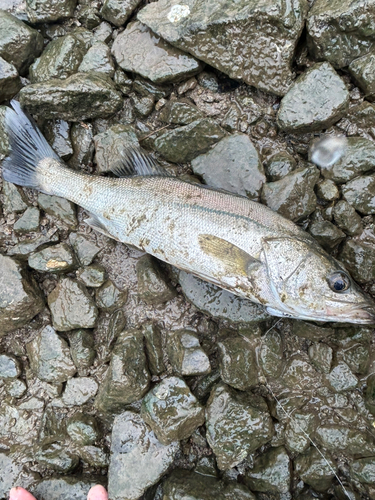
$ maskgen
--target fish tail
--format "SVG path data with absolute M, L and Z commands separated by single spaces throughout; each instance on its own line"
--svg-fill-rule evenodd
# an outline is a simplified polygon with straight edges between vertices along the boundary
M 47 174 L 50 166 L 56 167 L 63 166 L 63 163 L 47 142 L 33 120 L 22 111 L 20 104 L 16 101 L 12 99 L 11 104 L 12 108 L 7 108 L 5 115 L 5 124 L 8 135 L 9 143 L 11 150 L 9 156 L 2 162 L 2 173 L 4 180 L 22 186 L 33 188 L 48 194 L 54 194 L 49 186 L 47 180 L 51 176 Z

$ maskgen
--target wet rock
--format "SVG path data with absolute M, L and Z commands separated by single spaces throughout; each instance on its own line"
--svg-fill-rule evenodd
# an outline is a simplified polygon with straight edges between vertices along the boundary
M 285 448 L 280 446 L 280 447 L 270 449 L 255 460 L 254 467 L 248 471 L 245 476 L 245 482 L 251 490 L 268 493 L 280 494 L 289 492 L 291 477 L 291 469 L 290 460 Z
M 12 331 L 25 325 L 44 308 L 44 302 L 42 294 L 35 281 L 27 272 L 21 264 L 9 257 L 0 254 L 0 337 Z
M 69 352 L 69 348 L 65 340 L 60 337 L 51 326 L 46 326 L 38 335 L 35 339 L 26 345 L 27 353 L 29 358 L 30 366 L 35 375 L 41 380 L 52 383 L 61 383 L 66 381 L 76 373 L 76 369 L 73 363 Z
M 72 145 L 73 153 L 69 161 L 69 165 L 74 168 L 81 167 L 82 164 L 86 165 L 91 162 L 94 154 L 93 133 L 91 124 L 74 123 L 71 128 L 70 136 Z
M 116 88 L 124 95 L 128 96 L 131 92 L 133 81 L 133 80 L 126 75 L 122 70 L 118 68 L 115 72 L 113 79 L 116 85 Z
M 351 371 L 348 365 L 343 362 L 338 362 L 327 376 L 327 380 L 332 388 L 335 392 L 342 392 L 353 389 L 358 385 L 358 380 Z
M 101 20 L 98 14 L 99 14 L 98 10 L 94 7 L 89 5 L 87 5 L 82 7 L 82 8 L 79 12 L 78 19 L 79 21 L 83 26 L 89 30 L 93 30 L 95 28 L 100 24 Z
M 322 343 L 315 343 L 310 346 L 308 350 L 309 357 L 311 361 L 315 368 L 321 373 L 327 374 L 331 371 L 331 367 L 333 355 L 333 351 L 331 347 L 326 344 Z
M 371 412 L 371 413 L 375 414 L 375 374 L 370 374 L 367 379 L 367 385 L 365 393 L 365 399 L 366 405 Z
M 335 225 L 328 221 L 314 221 L 309 227 L 309 232 L 327 252 L 330 252 L 336 247 L 345 239 L 346 235 Z
M 259 363 L 265 376 L 275 378 L 279 376 L 282 370 L 283 364 L 283 348 L 282 339 L 279 333 L 273 330 L 271 330 L 265 334 L 262 338 L 258 356 L 259 356 Z
M 243 80 L 248 84 L 278 95 L 284 95 L 292 81 L 291 64 L 295 47 L 302 30 L 307 7 L 305 3 L 299 1 L 290 9 L 268 2 L 255 6 L 243 1 L 229 7 L 223 0 L 214 4 L 212 9 L 206 9 L 199 3 L 190 2 L 181 6 L 170 0 L 162 0 L 156 5 L 148 5 L 138 13 L 138 19 L 147 25 L 156 33 L 172 44 L 194 55 L 203 61 L 225 73 L 231 78 Z M 240 44 L 243 49 L 240 54 L 237 49 Z M 279 50 L 284 54 L 281 59 Z
M 181 375 L 186 376 L 201 375 L 209 373 L 211 370 L 210 362 L 206 354 L 201 347 L 199 341 L 198 337 L 192 330 L 177 330 L 169 333 L 167 343 L 167 353 L 170 362 L 175 371 Z
M 202 68 L 202 64 L 193 57 L 170 45 L 158 36 L 142 23 L 136 21 L 127 25 L 125 31 L 116 37 L 112 49 L 112 53 L 120 67 L 126 71 L 138 73 L 145 78 L 147 78 L 156 83 L 173 82 L 182 80 L 199 72 Z
M 274 155 L 267 161 L 265 170 L 267 177 L 269 181 L 276 181 L 281 179 L 292 172 L 296 167 L 296 162 L 292 156 L 285 152 L 281 152 Z
M 298 78 L 283 99 L 282 99 L 277 117 L 278 126 L 285 132 L 308 132 L 325 129 L 339 120 L 345 113 L 348 109 L 349 99 L 349 93 L 343 81 L 328 62 L 324 62 L 315 64 Z
M 51 312 L 53 325 L 58 331 L 67 331 L 79 328 L 91 328 L 95 326 L 98 315 L 98 311 L 91 296 L 88 293 L 86 288 L 81 284 L 69 278 L 63 278 L 48 296 L 48 304 Z
M 368 373 L 370 359 L 369 346 L 362 344 L 355 344 L 343 349 L 337 351 L 337 359 L 344 361 L 348 365 L 352 372 L 357 374 L 364 375 Z
M 339 198 L 340 196 L 339 190 L 333 181 L 329 179 L 326 179 L 317 183 L 317 194 L 318 198 L 324 201 L 333 201 Z
M 93 40 L 100 41 L 107 43 L 112 39 L 112 33 L 113 29 L 111 25 L 107 22 L 104 21 L 100 23 L 100 24 L 97 28 L 93 30 Z
M 344 452 L 357 458 L 367 457 L 375 455 L 375 444 L 373 438 L 366 432 L 364 432 L 355 428 L 349 428 L 341 423 L 340 425 L 328 424 L 319 426 L 315 434 L 318 443 L 326 450 L 335 454 Z
M 101 248 L 94 243 L 82 234 L 70 233 L 69 238 L 70 242 L 72 245 L 76 254 L 81 265 L 86 266 L 90 265 L 95 257 L 97 256 L 101 249 Z
M 365 215 L 375 214 L 375 175 L 370 175 L 366 176 L 360 176 L 355 178 L 342 186 L 342 191 L 344 199 L 358 211 Z
M 218 343 L 219 365 L 222 380 L 227 384 L 236 389 L 244 391 L 254 386 L 258 383 L 258 369 L 255 351 L 252 345 L 245 338 L 238 336 L 231 336 L 219 342 Z
M 140 298 L 149 304 L 157 305 L 168 301 L 174 298 L 176 294 L 175 289 L 168 283 L 161 270 L 156 259 L 150 255 L 146 254 L 139 259 L 136 266 L 136 269 L 138 281 L 138 294 Z
M 351 475 L 358 481 L 363 484 L 367 484 L 372 485 L 375 483 L 375 460 L 374 456 L 369 458 L 365 458 L 354 461 L 351 465 Z
M 125 154 L 126 150 L 130 147 L 139 147 L 139 143 L 133 127 L 128 125 L 116 125 L 103 132 L 95 136 L 94 135 L 95 151 L 95 159 L 99 173 L 111 171 L 111 168 L 117 164 L 119 158 Z
M 26 107 L 31 114 L 35 114 L 42 113 L 45 118 L 56 118 L 71 121 L 78 121 L 100 117 L 105 118 L 116 112 L 121 108 L 123 101 L 120 93 L 116 91 L 113 83 L 109 80 L 95 73 L 76 73 L 64 80 L 51 80 L 26 86 L 20 92 L 20 101 L 22 106 Z
M 307 453 L 296 458 L 295 463 L 295 468 L 298 475 L 304 482 L 314 488 L 316 491 L 323 492 L 329 489 L 332 484 L 332 480 L 335 476 L 334 472 L 337 470 L 336 464 L 332 460 L 325 452 L 324 455 L 324 459 L 317 449 L 311 446 L 307 452 Z
M 45 22 L 47 23 L 65 19 L 73 16 L 73 13 L 77 3 L 77 0 L 60 0 L 57 2 L 54 0 L 27 0 L 27 11 L 29 19 L 31 23 L 41 23 Z
M 88 51 L 84 56 L 80 65 L 77 71 L 84 72 L 94 72 L 106 75 L 111 78 L 114 76 L 115 69 L 114 64 L 112 60 L 110 50 L 108 46 L 104 43 L 98 41 L 92 45 Z
M 30 66 L 30 79 L 32 83 L 43 82 L 56 78 L 61 79 L 65 79 L 77 72 L 79 66 L 86 51 L 85 45 L 81 39 L 72 34 L 68 34 L 51 41 L 38 59 Z
M 66 500 L 67 498 L 77 500 L 86 500 L 89 490 L 95 485 L 100 483 L 100 479 L 92 476 L 88 477 L 86 475 L 83 477 L 69 476 L 46 479 L 41 480 L 33 492 L 39 500 Z
M 14 356 L 6 354 L 0 354 L 0 379 L 12 379 L 16 378 L 20 375 L 21 371 L 20 363 Z
M 136 77 L 133 83 L 132 87 L 134 91 L 143 96 L 153 96 L 155 100 L 158 100 L 166 97 L 170 94 L 172 90 L 172 86 L 167 84 L 162 85 L 158 85 L 140 77 Z
M 16 95 L 22 86 L 17 70 L 14 65 L 9 63 L 4 59 L 0 56 L 0 103 L 11 98 Z
M 101 17 L 110 22 L 116 26 L 122 26 L 127 20 L 140 2 L 140 0 L 105 0 L 102 7 L 100 11 Z
M 105 453 L 102 448 L 95 446 L 89 445 L 79 447 L 79 454 L 81 459 L 93 467 L 100 468 L 107 468 L 109 464 L 109 459 L 108 454 Z
M 80 406 L 86 403 L 95 396 L 98 390 L 98 385 L 96 381 L 92 378 L 88 377 L 76 377 L 68 380 L 63 394 L 62 396 L 62 400 L 65 406 Z
M 184 381 L 177 377 L 169 377 L 164 379 L 147 394 L 142 403 L 141 414 L 144 420 L 151 428 L 161 443 L 167 445 L 174 441 L 178 441 L 189 438 L 196 428 L 203 424 L 205 420 L 204 409 L 193 395 Z
M 189 91 L 194 89 L 197 85 L 197 81 L 195 77 L 192 77 L 187 80 L 179 85 L 177 89 L 178 94 L 181 95 L 182 95 Z
M 73 152 L 72 145 L 70 137 L 70 124 L 63 120 L 53 120 L 45 122 L 44 130 L 44 134 L 47 140 L 59 157 L 66 161 L 72 156 Z
M 243 134 L 235 134 L 224 138 L 207 153 L 199 156 L 192 161 L 192 168 L 195 173 L 201 175 L 206 183 L 210 186 L 228 191 L 255 199 L 259 198 L 260 193 L 262 186 L 266 179 L 264 174 L 264 170 L 259 158 L 258 153 L 247 135 Z
M 160 133 L 154 143 L 155 149 L 167 160 L 176 163 L 185 163 L 192 160 L 200 154 L 205 153 L 210 147 L 221 139 L 226 135 L 225 131 L 213 120 L 209 118 L 204 118 L 192 122 L 188 125 L 180 127 Z
M 26 233 L 38 231 L 39 227 L 40 211 L 35 207 L 28 207 L 22 216 L 17 221 L 13 226 L 15 233 L 20 234 L 24 234 Z
M 288 388 L 292 387 L 296 390 L 303 390 L 313 386 L 318 383 L 319 378 L 317 373 L 308 361 L 307 356 L 300 354 L 296 354 L 290 357 L 288 362 L 285 367 L 280 381 Z
M 179 276 L 179 282 L 186 298 L 196 307 L 203 312 L 215 318 L 222 319 L 226 319 L 233 323 L 241 323 L 252 324 L 262 322 L 270 317 L 264 308 L 247 300 L 234 295 L 216 286 L 206 282 L 190 274 L 180 271 Z
M 6 61 L 14 66 L 21 75 L 25 75 L 30 65 L 37 56 L 42 52 L 43 46 L 43 38 L 41 34 L 13 16 L 2 10 L 0 12 L 0 56 Z
M 89 445 L 93 444 L 100 436 L 98 425 L 94 417 L 81 412 L 79 412 L 70 417 L 67 423 L 67 432 L 69 436 L 73 441 L 82 446 Z
M 134 109 L 136 113 L 137 114 L 142 117 L 146 117 L 153 111 L 154 105 L 154 99 L 151 97 L 141 97 L 134 95 L 131 99 Z
M 9 492 L 12 487 L 16 484 L 25 488 L 27 488 L 35 481 L 31 474 L 25 472 L 24 468 L 22 464 L 14 455 L 6 453 L 0 453 L 0 468 L 1 472 L 0 477 L 0 498 L 8 498 Z
M 190 103 L 186 100 L 182 100 L 180 101 L 168 101 L 161 111 L 159 115 L 159 119 L 164 122 L 169 123 L 181 125 L 186 125 L 202 117 L 202 113 L 198 109 L 198 108 Z
M 40 272 L 52 272 L 57 273 L 66 272 L 70 272 L 78 266 L 75 256 L 70 246 L 65 243 L 49 247 L 48 247 L 38 252 L 31 254 L 28 259 L 28 263 L 30 267 Z
M 351 75 L 358 86 L 362 89 L 365 94 L 367 99 L 374 102 L 375 94 L 375 81 L 374 77 L 375 63 L 375 55 L 373 51 L 351 62 L 348 69 Z
M 88 266 L 77 271 L 77 278 L 82 281 L 85 286 L 90 287 L 97 288 L 101 286 L 105 282 L 107 275 L 106 271 L 104 267 L 98 264 L 93 264 L 95 265 Z
M 250 393 L 240 393 L 222 383 L 213 388 L 206 407 L 206 425 L 207 433 L 206 437 L 216 457 L 219 469 L 225 470 L 235 466 L 244 460 L 248 454 L 254 451 L 263 444 L 269 441 L 274 433 L 272 421 L 268 413 L 267 406 L 264 400 Z
M 310 10 L 307 22 L 308 38 L 308 47 L 314 58 L 331 62 L 335 67 L 340 68 L 349 65 L 352 60 L 368 52 L 374 44 L 373 39 L 373 32 L 369 27 L 368 20 L 374 16 L 375 12 L 375 7 L 372 2 L 368 3 L 361 0 L 358 2 L 353 2 L 346 0 L 337 3 L 326 0 L 317 0 Z
M 156 325 L 151 323 L 145 325 L 142 331 L 145 341 L 145 346 L 147 355 L 148 363 L 152 375 L 159 375 L 165 371 L 165 365 L 163 360 L 162 341 L 160 331 Z
M 35 454 L 35 460 L 42 466 L 50 468 L 58 472 L 63 473 L 67 473 L 73 470 L 77 467 L 79 461 L 79 457 L 77 455 L 73 454 L 64 446 L 58 443 L 54 443 L 50 444 L 44 445 Z
M 279 213 L 290 220 L 297 221 L 311 214 L 316 208 L 317 199 L 314 191 L 314 187 L 319 177 L 319 172 L 317 168 L 313 167 L 307 167 L 305 168 L 300 168 L 287 175 L 280 180 L 273 182 L 264 184 L 261 197 L 264 203 L 273 210 Z
M 5 389 L 8 395 L 15 398 L 20 398 L 24 395 L 27 390 L 27 387 L 24 381 L 19 379 L 11 379 L 7 381 L 5 385 Z
M 112 311 L 116 309 L 120 308 L 126 303 L 127 297 L 127 290 L 120 291 L 109 279 L 96 291 L 95 297 L 97 306 L 101 309 L 108 311 Z
M 93 362 L 95 358 L 94 340 L 92 334 L 87 330 L 80 329 L 68 333 L 70 348 L 70 353 L 74 363 L 77 368 L 82 370 L 89 367 Z
M 311 443 L 308 436 L 312 435 L 317 425 L 317 420 L 314 414 L 310 412 L 306 412 L 302 410 L 293 412 L 293 418 L 288 419 L 285 431 L 285 445 L 288 450 L 289 451 L 294 454 L 298 454 L 302 453 L 308 449 Z
M 347 239 L 344 244 L 338 257 L 339 259 L 350 272 L 354 279 L 360 283 L 366 283 L 375 279 L 375 257 L 373 249 L 374 249 L 372 241 L 362 241 L 358 238 L 351 239 Z
M 38 193 L 38 204 L 40 208 L 50 215 L 57 218 L 66 224 L 72 229 L 77 226 L 76 209 L 74 204 L 66 199 L 62 198 L 41 193 Z
M 54 230 L 52 230 L 52 235 L 51 233 L 43 234 L 42 233 L 38 234 L 34 237 L 28 238 L 21 241 L 12 247 L 9 247 L 7 253 L 9 256 L 13 256 L 23 261 L 27 259 L 31 253 L 35 252 L 38 248 L 46 245 L 55 243 L 59 241 L 59 237 L 58 233 Z
M 4 213 L 7 214 L 14 212 L 18 213 L 25 211 L 28 207 L 25 198 L 23 194 L 14 184 L 3 181 L 3 198 L 4 196 L 3 209 Z
M 114 346 L 109 367 L 104 380 L 100 386 L 95 405 L 98 410 L 106 413 L 117 412 L 122 409 L 128 404 L 138 400 L 143 397 L 148 390 L 150 381 L 150 376 L 146 364 L 146 359 L 143 347 L 142 334 L 136 330 L 124 330 L 119 336 Z
M 333 207 L 333 217 L 335 222 L 337 226 L 350 236 L 353 236 L 361 233 L 363 228 L 361 218 L 356 212 L 354 208 L 345 200 L 341 200 Z
M 137 500 L 147 488 L 158 482 L 170 467 L 179 448 L 178 441 L 166 446 L 162 445 L 156 438 L 154 434 L 143 421 L 140 415 L 127 411 L 116 417 L 113 425 L 112 434 L 111 456 L 108 474 L 108 489 L 109 497 L 113 500 L 121 500 L 125 498 L 129 500 Z

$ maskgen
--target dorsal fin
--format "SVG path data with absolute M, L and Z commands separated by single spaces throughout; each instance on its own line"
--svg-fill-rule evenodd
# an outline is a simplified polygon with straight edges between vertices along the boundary
M 158 164 L 158 162 L 141 148 L 136 148 L 130 147 L 124 151 L 119 159 L 111 169 L 112 173 L 119 177 L 138 176 L 169 176 L 168 172 Z

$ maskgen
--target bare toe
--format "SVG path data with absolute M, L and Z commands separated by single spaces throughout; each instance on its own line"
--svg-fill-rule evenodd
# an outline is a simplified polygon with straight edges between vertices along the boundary
M 17 487 L 11 489 L 9 497 L 9 500 L 36 500 L 34 496 L 29 493 L 28 491 L 21 487 Z
M 99 485 L 95 485 L 97 486 L 92 487 L 89 492 L 88 495 L 87 500 L 108 500 L 108 494 L 103 486 Z

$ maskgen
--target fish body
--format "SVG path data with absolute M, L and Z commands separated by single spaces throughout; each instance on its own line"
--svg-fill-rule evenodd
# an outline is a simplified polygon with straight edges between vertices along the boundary
M 192 273 L 233 293 L 265 306 L 272 315 L 322 321 L 336 321 L 366 324 L 375 322 L 375 308 L 373 303 L 352 280 L 341 264 L 324 252 L 312 237 L 296 225 L 268 208 L 244 197 L 210 189 L 165 175 L 145 154 L 134 150 L 118 164 L 117 172 L 128 173 L 134 168 L 139 175 L 116 178 L 92 176 L 67 168 L 48 145 L 40 132 L 22 111 L 17 103 L 13 103 L 14 110 L 7 109 L 6 120 L 12 152 L 3 165 L 3 176 L 8 181 L 35 188 L 43 192 L 66 198 L 84 208 L 92 215 L 86 222 L 95 229 L 121 242 L 132 245 L 178 268 Z

